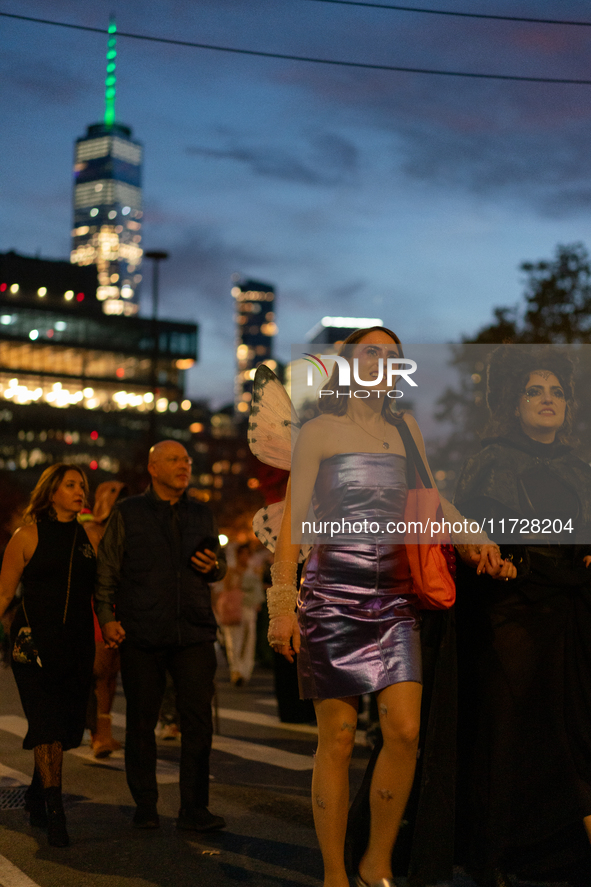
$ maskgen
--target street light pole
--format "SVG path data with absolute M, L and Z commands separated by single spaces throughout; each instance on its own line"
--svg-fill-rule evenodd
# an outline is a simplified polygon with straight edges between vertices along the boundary
M 158 390 L 159 333 L 158 326 L 159 280 L 159 262 L 168 258 L 168 253 L 160 250 L 153 250 L 145 252 L 145 257 L 151 259 L 153 264 L 152 269 L 152 327 L 153 343 L 151 377 L 151 384 L 153 396 L 153 401 L 151 414 L 150 429 L 151 447 L 156 441 L 156 405 Z

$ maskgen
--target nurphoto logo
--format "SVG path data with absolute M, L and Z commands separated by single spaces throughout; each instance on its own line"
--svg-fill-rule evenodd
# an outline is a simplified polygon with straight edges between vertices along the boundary
M 391 398 L 399 398 L 403 396 L 403 392 L 394 388 L 395 383 L 401 380 L 406 381 L 410 387 L 418 387 L 416 382 L 410 377 L 418 370 L 416 361 L 406 358 L 398 357 L 378 358 L 376 378 L 365 380 L 360 378 L 359 361 L 358 357 L 348 358 L 342 355 L 323 354 L 319 356 L 304 352 L 304 358 L 310 365 L 307 372 L 307 387 L 312 387 L 314 383 L 314 369 L 318 370 L 323 377 L 323 381 L 328 379 L 329 373 L 324 361 L 335 361 L 338 367 L 338 388 L 351 388 L 351 370 L 356 388 L 354 397 L 369 397 L 371 392 L 362 389 L 378 388 L 385 380 L 387 389 L 387 396 Z M 324 396 L 331 396 L 335 394 L 332 390 L 322 389 L 318 392 L 320 398 Z

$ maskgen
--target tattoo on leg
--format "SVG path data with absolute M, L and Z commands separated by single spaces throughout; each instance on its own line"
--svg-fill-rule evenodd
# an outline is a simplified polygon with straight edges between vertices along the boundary
M 393 795 L 391 791 L 387 789 L 377 789 L 377 791 L 379 795 L 383 800 L 388 801 L 392 800 L 393 799 Z
M 326 809 L 326 805 L 324 800 L 321 796 L 317 795 L 316 794 L 315 800 L 316 806 L 322 809 Z
M 385 704 L 381 703 L 379 706 L 379 713 L 384 716 L 386 716 L 388 712 L 388 708 Z
M 356 730 L 356 725 L 345 722 L 344 721 L 341 727 L 341 730 L 350 732 L 351 734 L 355 734 Z

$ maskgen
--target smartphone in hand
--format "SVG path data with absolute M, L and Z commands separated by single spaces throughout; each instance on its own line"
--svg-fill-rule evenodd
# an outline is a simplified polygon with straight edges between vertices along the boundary
M 206 549 L 213 552 L 217 556 L 220 547 L 219 544 L 219 538 L 216 536 L 208 535 L 201 540 L 194 551 L 192 557 L 193 557 L 199 554 L 205 554 Z M 197 568 L 190 558 L 190 564 L 195 570 Z
M 219 549 L 219 538 L 216 536 L 210 535 L 204 537 L 197 546 L 193 554 L 204 553 L 206 549 L 213 552 L 215 554 L 217 554 Z

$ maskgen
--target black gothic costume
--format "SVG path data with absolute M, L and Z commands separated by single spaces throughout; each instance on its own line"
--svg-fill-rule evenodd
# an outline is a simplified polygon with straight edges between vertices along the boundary
M 459 858 L 473 870 L 496 867 L 526 874 L 549 874 L 590 851 L 581 820 L 591 813 L 591 568 L 587 569 L 582 559 L 591 552 L 591 468 L 559 441 L 544 445 L 517 431 L 513 437 L 486 439 L 481 452 L 467 461 L 458 482 L 455 503 L 462 514 L 483 521 L 490 536 L 500 544 L 503 557 L 512 556 L 518 572 L 517 579 L 504 583 L 459 569 L 456 615 L 458 636 L 460 721 L 459 740 Z M 552 534 L 532 532 L 531 524 L 509 524 L 515 519 L 555 521 Z M 510 532 L 511 527 L 530 529 L 530 533 Z M 573 529 L 560 532 L 559 522 Z

